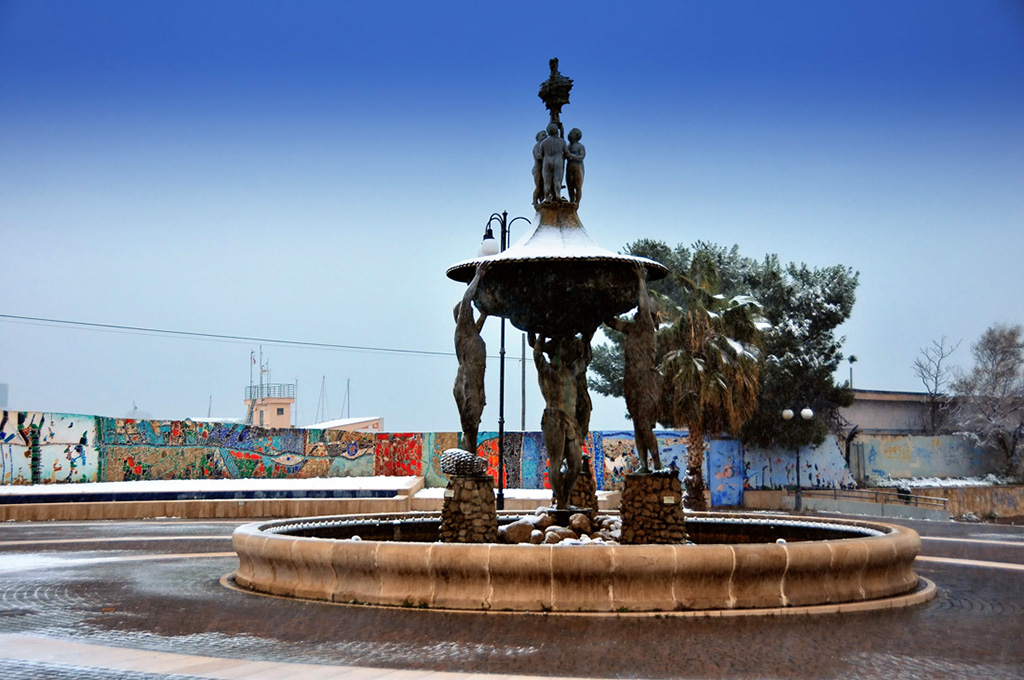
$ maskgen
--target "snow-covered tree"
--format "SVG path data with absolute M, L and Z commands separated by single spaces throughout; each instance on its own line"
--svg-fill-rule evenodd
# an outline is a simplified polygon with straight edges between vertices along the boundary
M 678 319 L 700 299 L 714 301 L 707 319 L 719 322 L 720 311 L 714 305 L 743 310 L 749 320 L 758 320 L 762 331 L 756 338 L 731 330 L 698 335 L 718 338 L 710 347 L 728 347 L 730 339 L 758 358 L 757 367 L 742 374 L 757 376 L 760 390 L 736 390 L 737 395 L 756 396 L 753 412 L 745 408 L 739 432 L 746 444 L 792 447 L 821 443 L 831 428 L 838 429 L 841 419 L 837 409 L 852 402 L 852 393 L 846 385 L 837 385 L 833 376 L 843 358 L 841 349 L 844 338 L 835 336 L 835 329 L 851 315 L 858 275 L 843 265 L 819 269 L 793 264 L 782 266 L 775 255 L 759 261 L 740 255 L 737 245 L 730 248 L 699 242 L 690 248 L 680 245 L 673 249 L 661 241 L 643 240 L 626 246 L 626 253 L 652 258 L 666 265 L 674 275 L 650 285 L 661 297 L 670 320 Z M 611 342 L 595 347 L 591 386 L 602 394 L 621 397 L 623 366 L 621 339 L 616 333 L 605 331 Z M 692 413 L 668 412 L 668 399 L 661 423 L 667 426 L 683 426 L 709 434 L 734 429 L 716 421 L 696 422 Z M 715 291 L 704 298 L 694 298 L 695 263 L 711 263 L 716 273 Z M 677 343 L 671 343 L 672 333 L 664 332 L 658 336 L 673 346 L 659 347 L 661 366 L 666 368 L 701 365 L 665 359 L 679 358 Z M 782 421 L 780 415 L 783 408 L 801 409 L 810 406 L 817 416 L 811 420 Z M 729 384 L 728 378 L 708 384 Z M 688 330 L 678 338 L 693 335 Z
M 1019 477 L 1024 476 L 1024 331 L 1021 326 L 994 325 L 986 330 L 978 341 L 970 348 L 975 363 L 969 372 L 959 372 L 952 386 L 956 401 L 951 420 L 958 433 L 968 437 L 980 445 L 994 447 L 1005 455 L 1007 474 Z
M 940 340 L 932 342 L 930 346 L 921 348 L 917 357 L 911 367 L 914 373 L 921 381 L 928 395 L 929 411 L 925 425 L 929 434 L 934 434 L 940 431 L 948 414 L 948 392 L 954 376 L 954 368 L 947 360 L 963 341 L 959 340 L 955 343 L 947 343 L 947 339 L 944 335 Z
M 852 403 L 852 392 L 846 384 L 837 384 L 834 377 L 843 359 L 842 348 L 845 338 L 835 333 L 837 327 L 849 318 L 854 303 L 858 276 L 852 269 L 841 265 L 819 268 L 793 264 L 782 266 L 776 256 L 767 256 L 759 268 L 752 291 L 763 306 L 763 312 L 770 326 L 764 333 L 764 354 L 758 412 L 745 425 L 742 436 L 744 442 L 755 446 L 792 448 L 821 444 L 829 432 L 838 432 L 844 423 L 838 409 Z M 814 419 L 783 421 L 780 414 L 786 407 L 798 411 L 806 407 L 812 408 Z

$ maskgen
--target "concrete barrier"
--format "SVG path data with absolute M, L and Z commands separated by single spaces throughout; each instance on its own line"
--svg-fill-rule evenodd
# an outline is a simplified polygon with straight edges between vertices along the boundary
M 941 487 L 915 488 L 913 492 L 947 499 L 947 511 L 956 518 L 969 512 L 981 518 L 1009 517 L 1024 517 L 1024 486 L 1016 485 L 997 485 L 989 486 Z

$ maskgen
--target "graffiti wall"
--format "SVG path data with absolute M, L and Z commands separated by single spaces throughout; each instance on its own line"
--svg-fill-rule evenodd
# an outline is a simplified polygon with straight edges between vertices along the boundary
M 980 476 L 993 472 L 1002 472 L 1003 462 L 997 452 L 975 446 L 967 439 L 951 435 L 943 436 L 880 435 L 862 434 L 857 437 L 854 449 L 857 460 L 850 462 L 867 476 L 900 478 L 919 477 L 963 477 Z
M 98 480 L 100 456 L 97 440 L 97 418 L 90 416 L 28 412 L 0 411 L 0 484 L 63 483 L 90 482 Z
M 43 414 L 39 413 L 11 412 L 4 411 L 0 419 L 0 484 L 30 484 L 32 479 L 32 463 L 33 441 L 38 439 L 38 430 Z
M 705 477 L 706 483 L 711 495 L 711 505 L 716 507 L 725 506 L 741 506 L 743 502 L 744 476 L 744 464 L 743 447 L 738 440 L 729 439 L 711 440 L 705 460 L 705 469 L 710 472 Z
M 97 424 L 96 417 L 64 414 L 44 414 L 40 427 L 39 446 L 39 483 L 69 483 L 90 482 L 98 479 L 100 456 L 97 444 Z
M 856 483 L 846 464 L 845 458 L 836 438 L 830 435 L 823 444 L 817 447 L 801 447 L 799 457 L 800 467 L 797 469 L 797 455 L 795 450 L 744 448 L 744 488 L 749 489 L 782 489 L 796 485 L 798 471 L 801 485 L 806 488 L 853 488 Z
M 428 487 L 446 486 L 447 480 L 440 468 L 441 453 L 458 445 L 457 433 L 360 433 L 325 430 L 267 429 L 231 423 L 140 420 L 61 414 L 0 411 L 0 484 L 14 484 L 209 478 L 305 478 L 386 475 L 397 476 L 423 476 Z M 740 504 L 743 489 L 779 489 L 794 485 L 798 474 L 804 487 L 833 488 L 856 485 L 837 440 L 831 436 L 822 446 L 801 448 L 799 471 L 794 451 L 747 449 L 736 440 L 718 439 L 704 443 L 704 474 L 715 506 Z M 972 476 L 1000 470 L 999 457 L 955 437 L 908 437 L 861 435 L 854 461 L 869 474 L 893 476 Z M 625 475 L 640 468 L 631 431 L 600 431 L 587 434 L 583 452 L 590 457 L 599 490 L 621 490 Z M 505 488 L 549 489 L 545 442 L 540 432 L 515 432 L 505 434 Z M 663 467 L 673 467 L 684 475 L 689 439 L 687 431 L 658 431 L 657 436 Z M 481 431 L 477 453 L 487 459 L 489 472 L 497 480 L 499 464 L 498 433 Z
M 640 469 L 639 459 L 632 431 L 608 431 L 597 433 L 593 436 L 595 460 L 603 460 L 604 466 L 594 466 L 603 471 L 598 480 L 598 488 L 606 490 L 621 490 L 624 485 L 624 475 Z M 684 431 L 656 431 L 662 467 L 675 467 L 681 474 L 685 474 L 688 440 L 688 433 Z

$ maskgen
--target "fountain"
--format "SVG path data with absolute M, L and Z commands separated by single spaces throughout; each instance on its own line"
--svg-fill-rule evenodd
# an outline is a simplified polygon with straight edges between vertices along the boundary
M 233 578 L 239 586 L 265 593 L 346 603 L 417 606 L 447 609 L 578 612 L 639 611 L 755 610 L 825 605 L 830 611 L 922 601 L 934 588 L 921 590 L 912 566 L 921 544 L 916 533 L 900 526 L 856 521 L 809 521 L 799 518 L 747 514 L 693 513 L 684 520 L 682 488 L 675 472 L 661 470 L 656 441 L 651 445 L 659 381 L 654 364 L 654 317 L 645 284 L 668 274 L 660 262 L 605 251 L 588 236 L 578 216 L 583 180 L 582 132 L 573 128 L 566 143 L 560 114 L 573 84 L 551 60 L 551 74 L 539 91 L 551 117 L 534 148 L 535 218 L 531 231 L 505 251 L 460 262 L 447 269 L 447 277 L 469 285 L 454 311 L 459 369 L 453 391 L 463 425 L 462 448 L 446 451 L 441 468 L 450 477 L 442 512 L 298 519 L 245 525 L 235 531 L 232 542 L 241 562 Z M 583 467 L 582 442 L 589 428 L 590 404 L 586 383 L 591 338 L 602 323 L 627 333 L 625 391 L 643 467 L 627 478 L 622 498 L 620 539 L 580 545 L 495 542 L 508 526 L 537 519 L 495 511 L 493 479 L 474 452 L 483 404 L 485 350 L 479 331 L 489 315 L 504 318 L 529 335 L 545 405 L 542 426 L 555 505 L 549 514 L 566 527 L 577 513 L 593 519 L 596 507 L 572 507 L 573 492 Z M 563 176 L 568 184 L 569 201 L 561 196 Z M 631 320 L 618 317 L 637 308 Z
M 667 268 L 653 260 L 614 253 L 597 245 L 587 234 L 578 216 L 584 178 L 582 133 L 574 128 L 565 142 L 560 114 L 569 97 L 573 82 L 558 71 L 558 59 L 550 60 L 551 75 L 541 86 L 539 94 L 551 116 L 546 129 L 538 133 L 534 153 L 534 205 L 537 211 L 532 230 L 504 252 L 458 263 L 447 269 L 448 278 L 468 284 L 466 295 L 456 310 L 456 342 L 460 364 L 455 393 L 469 450 L 475 452 L 475 436 L 483 402 L 483 365 L 486 355 L 479 337 L 480 325 L 471 308 L 474 303 L 481 317 L 501 316 L 529 335 L 545 405 L 542 426 L 549 461 L 548 473 L 560 517 L 564 523 L 570 510 L 593 512 L 593 508 L 569 508 L 569 501 L 582 467 L 582 442 L 589 429 L 590 405 L 586 376 L 591 357 L 591 338 L 602 323 L 629 324 L 616 318 L 646 300 L 646 281 L 664 278 Z M 642 441 L 653 439 L 654 419 L 633 416 L 646 435 Z M 653 406 L 659 398 L 653 385 L 644 385 L 646 400 Z M 649 324 L 650 363 L 653 371 L 654 323 Z M 563 169 L 567 165 L 568 201 L 561 196 Z M 628 388 L 639 382 L 627 371 Z M 682 514 L 677 502 L 677 523 L 681 528 Z M 660 467 L 655 446 L 652 452 L 656 467 Z M 649 493 L 635 493 L 630 497 L 645 498 Z M 647 456 L 640 456 L 646 472 Z

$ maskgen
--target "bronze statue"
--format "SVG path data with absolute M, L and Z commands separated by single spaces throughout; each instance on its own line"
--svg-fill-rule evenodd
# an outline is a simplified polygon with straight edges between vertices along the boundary
M 543 153 L 541 144 L 547 136 L 546 130 L 540 130 L 536 136 L 536 143 L 533 149 L 534 164 L 533 169 L 533 176 L 535 185 L 535 189 L 533 195 L 533 204 L 535 208 L 544 200 L 544 188 L 542 172 L 542 167 Z
M 561 200 L 561 191 L 565 162 L 568 156 L 568 146 L 565 140 L 558 135 L 558 125 L 553 122 L 547 125 L 547 137 L 540 144 L 542 159 L 542 181 L 545 201 Z
M 654 469 L 661 469 L 661 464 L 657 441 L 653 432 L 658 416 L 662 379 L 656 365 L 656 345 L 657 309 L 646 288 L 646 268 L 641 264 L 637 264 L 636 269 L 639 284 L 637 310 L 632 321 L 612 317 L 605 324 L 625 335 L 623 346 L 625 362 L 624 387 L 627 410 L 634 425 L 635 439 L 642 472 L 648 472 L 648 454 L 653 462 Z
M 574 361 L 571 366 L 576 386 L 577 403 L 576 410 L 576 418 L 581 439 L 581 445 L 589 433 L 590 418 L 592 409 L 592 402 L 589 396 L 587 377 L 588 367 L 593 358 L 591 343 L 595 330 L 582 334 L 580 338 L 573 338 L 578 347 L 573 350 Z
M 549 78 L 541 84 L 538 95 L 544 102 L 550 113 L 550 120 L 558 125 L 559 132 L 561 132 L 560 112 L 562 107 L 569 103 L 569 94 L 573 84 L 572 79 L 564 76 L 558 70 L 558 59 L 554 58 L 549 61 L 550 73 Z
M 583 133 L 577 128 L 573 128 L 568 135 L 569 144 L 567 152 L 566 186 L 567 186 L 569 202 L 579 204 L 581 197 L 584 174 L 584 160 L 586 153 L 585 147 L 580 142 Z
M 463 447 L 475 456 L 477 449 L 477 437 L 485 401 L 484 378 L 486 359 L 486 347 L 480 333 L 487 315 L 481 311 L 478 319 L 474 319 L 473 302 L 482 276 L 491 263 L 482 263 L 477 266 L 476 272 L 461 301 L 453 308 L 456 325 L 455 344 L 459 367 L 453 389 L 453 393 L 459 411 L 463 433 Z
M 556 500 L 556 507 L 561 510 L 567 510 L 573 488 L 582 468 L 582 453 L 577 418 L 577 395 L 576 382 L 572 369 L 572 363 L 578 350 L 574 345 L 575 337 L 545 339 L 530 332 L 527 339 L 533 350 L 540 388 L 545 401 L 545 408 L 542 418 L 542 428 L 548 455 L 548 472 L 550 484 Z

